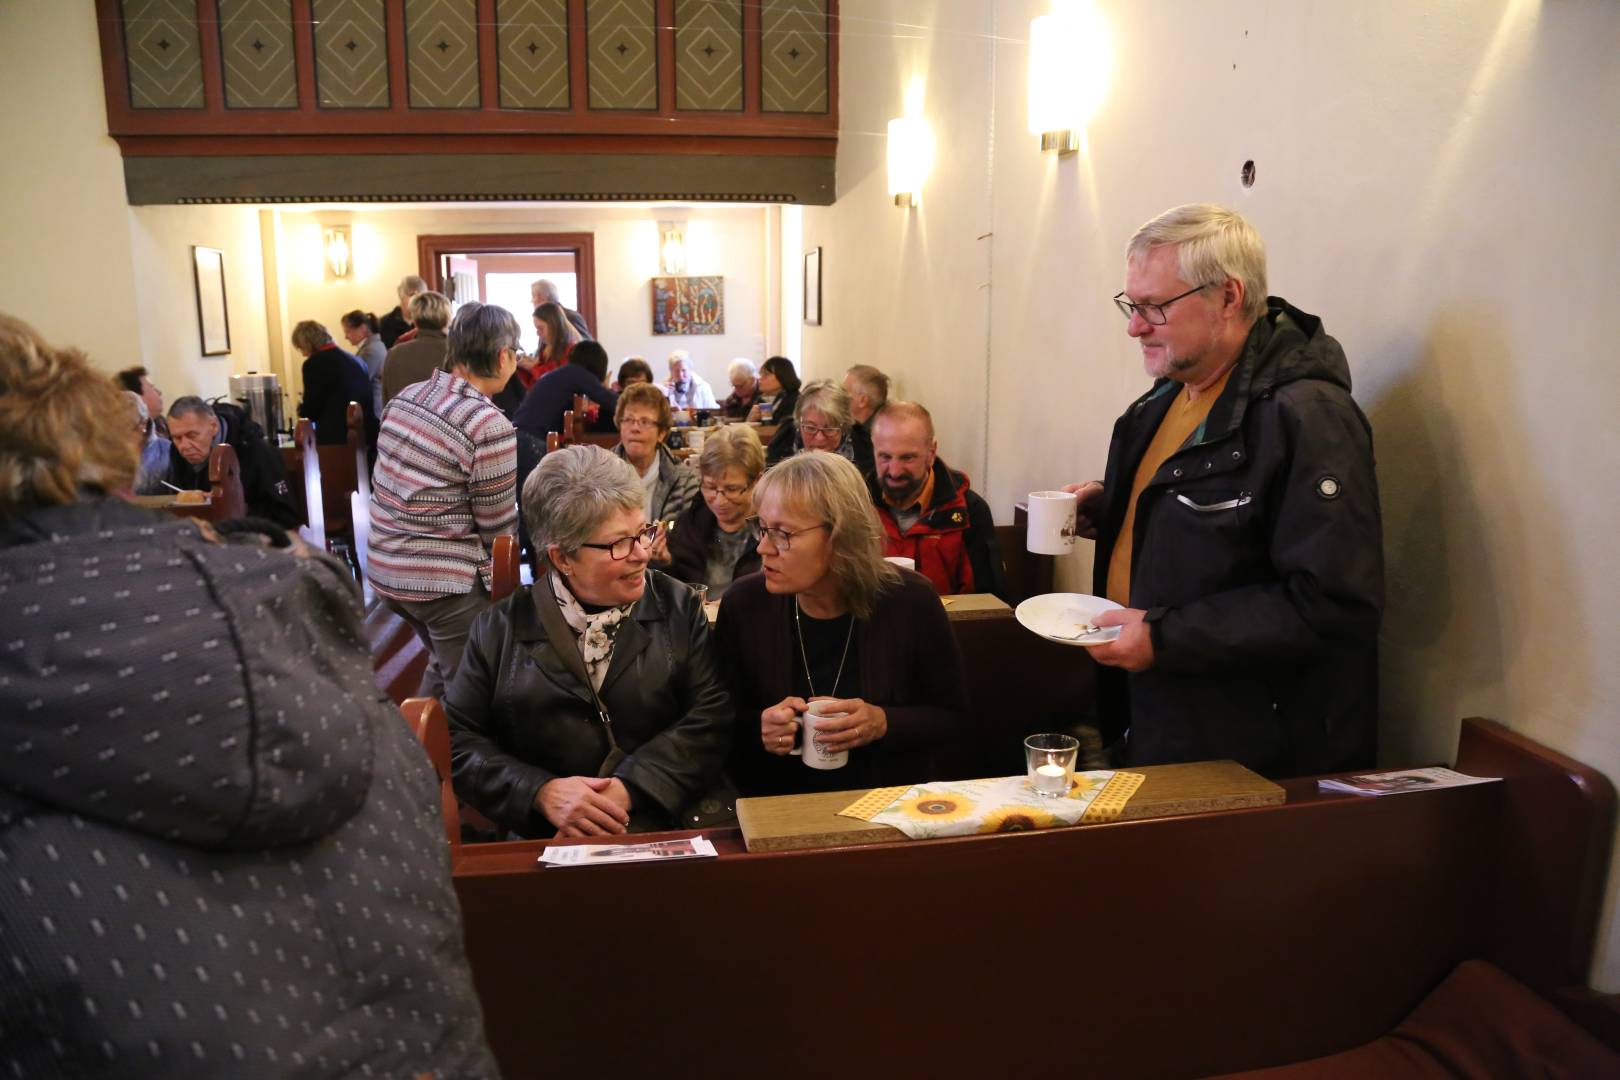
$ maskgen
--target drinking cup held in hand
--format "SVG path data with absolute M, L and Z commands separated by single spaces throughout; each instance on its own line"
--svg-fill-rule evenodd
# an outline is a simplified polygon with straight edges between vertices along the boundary
M 830 752 L 825 749 L 815 735 L 817 726 L 822 720 L 845 717 L 848 713 L 828 710 L 831 699 L 817 698 L 810 702 L 807 710 L 802 717 L 802 759 L 808 767 L 824 770 L 841 768 L 848 762 L 848 751 Z
M 1032 553 L 1052 555 L 1066 555 L 1075 548 L 1077 501 L 1076 494 L 1053 490 L 1032 492 L 1028 496 L 1027 550 Z

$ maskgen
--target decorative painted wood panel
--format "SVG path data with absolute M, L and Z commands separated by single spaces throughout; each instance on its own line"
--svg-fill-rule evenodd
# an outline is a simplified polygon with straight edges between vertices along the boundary
M 741 111 L 744 104 L 743 14 L 741 0 L 675 0 L 675 26 L 676 108 L 683 110 Z
M 291 0 L 218 0 L 221 59 L 225 105 L 230 108 L 260 108 L 283 109 L 296 108 L 298 101 L 297 72 L 294 51 Z
M 384 17 L 385 0 L 310 0 L 314 24 L 316 89 L 318 103 L 322 109 L 366 108 L 383 109 L 389 107 L 390 89 L 387 32 Z
M 586 18 L 589 100 L 590 108 L 602 110 L 643 110 L 657 108 L 658 72 L 655 0 L 586 0 Z
M 123 0 L 122 7 L 125 49 L 128 63 L 128 84 L 131 106 L 138 109 L 203 109 L 205 101 L 195 0 Z
M 803 113 L 826 113 L 829 109 L 829 12 L 827 0 L 763 0 L 761 14 L 761 70 L 763 109 L 768 112 Z
M 499 56 L 499 96 L 502 109 L 566 110 L 570 105 L 568 19 L 568 0 L 498 0 L 496 7 Z
M 476 109 L 479 105 L 479 67 L 477 21 L 477 0 L 405 0 L 409 99 L 410 107 L 421 109 Z

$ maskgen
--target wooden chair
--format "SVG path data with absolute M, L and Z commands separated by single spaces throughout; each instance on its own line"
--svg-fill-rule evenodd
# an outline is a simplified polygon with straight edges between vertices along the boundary
M 349 402 L 346 415 L 347 431 L 343 444 L 318 444 L 314 424 L 306 419 L 298 421 L 294 439 L 300 458 L 305 492 L 307 539 L 324 550 L 331 550 L 335 540 L 345 546 L 357 577 L 363 580 L 365 559 L 363 537 L 368 535 L 370 494 L 368 450 L 362 408 L 358 403 Z
M 441 809 L 446 835 L 450 845 L 453 863 L 460 851 L 461 843 L 460 809 L 452 788 L 450 746 L 447 720 L 441 703 L 438 699 L 429 697 L 415 697 L 404 700 L 400 706 L 402 714 L 425 749 L 439 780 Z
M 566 446 L 572 445 L 577 441 L 578 431 L 576 420 L 577 413 L 573 410 L 567 410 L 563 414 L 561 431 L 555 431 L 547 433 L 547 452 L 549 453 Z
M 503 535 L 496 538 L 492 546 L 493 566 L 491 595 L 494 601 L 499 601 L 510 595 L 521 583 L 520 553 L 517 537 L 512 535 Z
M 240 464 L 233 447 L 223 442 L 213 448 L 209 458 L 210 502 L 206 505 L 169 505 L 165 507 L 177 516 L 197 518 L 213 522 L 246 516 L 245 498 L 240 475 Z

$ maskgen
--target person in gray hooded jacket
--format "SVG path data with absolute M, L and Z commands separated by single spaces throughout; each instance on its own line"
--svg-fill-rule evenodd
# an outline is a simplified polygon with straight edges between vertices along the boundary
M 257 542 L 222 542 L 214 530 L 108 496 L 126 486 L 135 466 L 114 388 L 71 350 L 53 350 L 24 325 L 0 315 L 0 608 L 8 613 L 0 664 L 0 991 L 0 1074 L 31 1077 L 494 1077 L 467 961 L 433 770 L 400 716 L 375 690 L 351 578 L 327 555 L 298 555 Z M 286 535 L 266 522 L 264 536 L 286 545 Z

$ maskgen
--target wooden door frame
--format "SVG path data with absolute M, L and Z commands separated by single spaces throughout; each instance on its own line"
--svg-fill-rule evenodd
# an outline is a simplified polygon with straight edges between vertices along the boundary
M 535 232 L 531 233 L 476 233 L 421 235 L 417 237 L 420 273 L 431 289 L 442 292 L 444 283 L 439 272 L 440 255 L 477 252 L 528 253 L 570 252 L 575 257 L 578 308 L 593 336 L 599 336 L 595 304 L 594 233 Z

